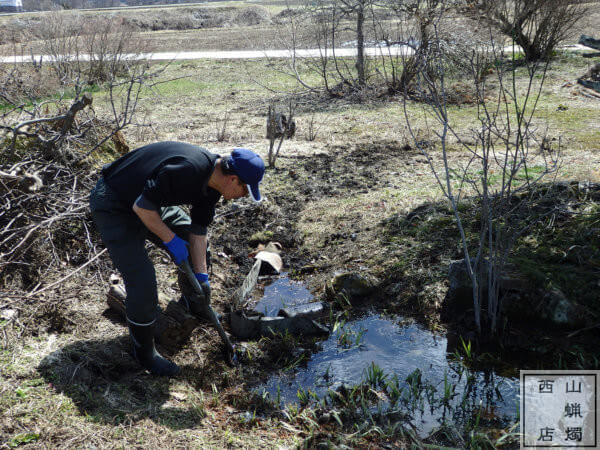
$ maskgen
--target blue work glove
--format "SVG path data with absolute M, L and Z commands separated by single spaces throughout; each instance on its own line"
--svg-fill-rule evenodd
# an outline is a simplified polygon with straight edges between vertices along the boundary
M 209 284 L 209 275 L 206 273 L 195 273 L 195 276 L 198 281 L 200 284 L 205 283 Z
M 167 242 L 163 242 L 172 256 L 176 264 L 178 265 L 188 258 L 189 254 L 187 247 L 187 242 L 175 235 L 171 241 Z
M 207 273 L 195 273 L 195 276 L 199 283 L 202 290 L 204 294 L 205 298 L 207 304 L 210 304 L 211 298 L 211 290 L 209 281 L 209 277 Z

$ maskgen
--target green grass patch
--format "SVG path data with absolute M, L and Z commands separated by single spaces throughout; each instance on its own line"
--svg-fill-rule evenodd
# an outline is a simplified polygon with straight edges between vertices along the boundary
M 576 209 L 572 215 L 563 215 L 559 213 L 550 216 L 532 229 L 530 233 L 519 240 L 515 248 L 514 262 L 533 281 L 541 286 L 553 286 L 559 288 L 568 298 L 586 306 L 600 315 L 600 307 L 598 303 L 598 276 L 600 272 L 600 237 L 597 231 L 600 226 L 600 206 L 596 201 L 588 200 L 576 205 Z
M 8 444 L 9 448 L 15 448 L 26 444 L 30 444 L 38 441 L 40 437 L 40 433 L 22 433 L 24 434 L 19 434 L 9 439 Z
M 67 86 L 60 92 L 54 93 L 50 95 L 46 95 L 35 98 L 28 97 L 21 102 L 19 102 L 19 107 L 23 109 L 28 110 L 34 106 L 34 102 L 37 104 L 45 102 L 55 103 L 70 102 L 75 99 L 76 91 L 74 87 Z M 95 94 L 104 92 L 104 90 L 101 86 L 93 84 L 84 86 L 80 91 L 80 95 L 86 93 Z M 7 103 L 5 100 L 0 100 L 0 113 L 5 113 L 11 110 L 16 106 L 11 103 Z

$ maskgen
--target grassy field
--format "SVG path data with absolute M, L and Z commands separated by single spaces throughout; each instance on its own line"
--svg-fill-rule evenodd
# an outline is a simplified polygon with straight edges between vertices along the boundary
M 272 372 L 294 366 L 300 346 L 308 359 L 319 343 L 281 336 L 242 343 L 246 352 L 242 367 L 230 368 L 223 362 L 217 335 L 208 324 L 199 328 L 185 346 L 168 355 L 184 369 L 181 378 L 161 380 L 141 371 L 129 354 L 126 327 L 108 312 L 105 301 L 110 264 L 107 256 L 100 264 L 78 273 L 34 301 L 25 298 L 18 304 L 19 320 L 0 318 L 0 446 L 26 448 L 87 447 L 116 448 L 325 448 L 345 445 L 354 448 L 417 448 L 426 445 L 408 432 L 401 434 L 371 417 L 342 416 L 339 422 L 331 417 L 365 400 L 374 401 L 371 390 L 359 399 L 342 398 L 342 403 L 280 409 L 251 391 Z M 283 245 L 287 269 L 298 274 L 318 298 L 325 299 L 324 284 L 338 271 L 366 272 L 380 279 L 380 292 L 372 304 L 387 311 L 411 315 L 435 330 L 446 329 L 438 315 L 448 287 L 446 277 L 449 260 L 461 257 L 457 234 L 429 166 L 408 132 L 403 101 L 399 96 L 368 95 L 355 99 L 303 92 L 296 96 L 296 136 L 283 144 L 276 168 L 268 168 L 262 187 L 268 201 L 259 208 L 223 217 L 211 229 L 211 241 L 216 257 L 212 284 L 216 308 L 224 312 L 231 296 L 251 266 L 251 236 L 266 230 Z M 267 157 L 266 114 L 271 101 L 283 108 L 297 85 L 287 72 L 285 60 L 176 61 L 167 65 L 160 85 L 143 93 L 138 120 L 146 126 L 125 128 L 123 135 L 131 148 L 161 140 L 187 141 L 226 155 L 233 147 L 248 147 Z M 587 97 L 574 81 L 588 69 L 591 61 L 574 52 L 562 51 L 550 65 L 534 121 L 564 145 L 558 181 L 600 182 L 599 98 Z M 155 50 L 233 49 L 272 46 L 278 30 L 265 24 L 180 31 L 144 31 L 140 36 Z M 595 241 L 586 231 L 597 227 L 595 201 L 589 201 L 590 214 L 567 221 L 573 234 L 538 229 L 519 247 L 520 255 L 541 253 L 544 267 L 572 293 L 573 281 L 556 276 L 566 266 L 553 259 L 563 246 L 587 247 L 589 260 L 596 264 Z M 569 359 L 567 353 L 576 348 L 549 343 L 548 354 L 560 347 L 568 368 L 596 368 L 595 331 L 579 334 L 576 353 Z M 429 115 L 421 103 L 408 101 L 406 112 L 420 139 L 434 142 L 431 157 L 436 168 L 443 163 Z M 160 292 L 169 298 L 178 297 L 174 269 L 163 253 L 154 248 L 150 254 L 156 263 Z M 466 103 L 449 107 L 450 122 L 465 136 L 476 123 L 477 105 Z M 478 431 L 489 437 L 480 441 L 432 440 L 456 447 L 491 448 L 498 439 L 514 431 L 509 427 Z M 94 108 L 99 118 L 108 113 L 105 93 L 94 91 Z M 469 160 L 455 141 L 451 141 L 451 162 L 459 166 Z M 247 2 L 211 3 L 210 8 L 243 7 Z M 6 306 L 16 304 L 15 290 L 7 286 Z M 540 167 L 544 154 L 532 151 L 532 168 Z M 597 296 L 587 298 L 594 316 L 598 318 Z M 275 15 L 283 5 L 275 2 L 262 5 Z M 525 69 L 518 68 L 519 90 L 525 85 Z M 75 268 L 65 261 L 64 273 L 55 274 L 57 280 Z M 595 274 L 595 265 L 583 275 L 587 284 Z M 565 341 L 567 333 L 559 330 L 551 337 Z M 218 212 L 233 213 L 231 205 L 221 205 Z M 593 33 L 592 23 L 582 25 L 581 32 Z M 514 439 L 497 446 L 515 448 Z

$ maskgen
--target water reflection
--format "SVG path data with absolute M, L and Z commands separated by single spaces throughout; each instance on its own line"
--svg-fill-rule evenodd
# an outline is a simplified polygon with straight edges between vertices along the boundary
M 366 378 L 366 372 L 373 363 L 381 368 L 390 380 L 394 375 L 401 381 L 400 385 L 408 389 L 408 383 L 403 381 L 418 369 L 422 375 L 423 383 L 436 388 L 438 401 L 443 394 L 445 376 L 447 384 L 455 385 L 455 395 L 450 403 L 454 410 L 452 419 L 468 421 L 473 411 L 479 408 L 488 419 L 494 419 L 499 423 L 509 423 L 517 417 L 518 389 L 518 380 L 499 376 L 491 372 L 471 372 L 467 374 L 459 363 L 449 360 L 446 352 L 447 342 L 445 337 L 437 336 L 417 324 L 390 318 L 374 313 L 348 323 L 322 343 L 322 351 L 315 353 L 305 366 L 285 372 L 274 374 L 258 391 L 267 391 L 272 399 L 279 398 L 283 404 L 298 403 L 297 391 L 310 389 L 322 398 L 329 390 L 338 389 L 341 385 L 352 386 Z M 446 411 L 439 408 L 434 409 L 425 395 L 419 408 L 412 411 L 414 422 L 421 436 L 427 435 L 440 424 Z M 353 336 L 347 345 L 339 339 L 344 333 L 361 338 L 358 343 Z M 475 378 L 468 384 L 468 376 Z
M 313 296 L 307 288 L 300 282 L 289 279 L 286 273 L 281 273 L 283 275 L 264 288 L 264 294 L 254 308 L 257 311 L 263 313 L 267 316 L 276 316 L 278 312 L 281 308 L 286 307 L 307 304 L 313 299 Z
M 321 342 L 322 349 L 313 355 L 305 365 L 272 375 L 265 384 L 257 388 L 258 393 L 267 391 L 272 399 L 279 399 L 282 404 L 299 403 L 297 394 L 299 390 L 311 390 L 320 398 L 343 385 L 349 387 L 357 384 L 366 379 L 367 370 L 374 364 L 383 370 L 388 380 L 397 379 L 400 387 L 410 392 L 410 386 L 406 379 L 418 373 L 423 382 L 423 394 L 419 406 L 411 414 L 420 435 L 425 436 L 446 419 L 448 411 L 436 404 L 444 393 L 444 386 L 454 385 L 454 394 L 448 403 L 452 410 L 451 420 L 469 420 L 475 410 L 498 423 L 511 423 L 517 418 L 518 388 L 518 379 L 500 377 L 491 371 L 484 372 L 466 371 L 465 367 L 447 354 L 447 340 L 444 336 L 436 335 L 415 322 L 401 317 L 388 317 L 372 311 L 360 318 L 339 322 L 327 340 Z M 255 309 L 274 316 L 281 307 L 306 303 L 313 298 L 301 284 L 282 277 L 266 288 L 264 296 Z

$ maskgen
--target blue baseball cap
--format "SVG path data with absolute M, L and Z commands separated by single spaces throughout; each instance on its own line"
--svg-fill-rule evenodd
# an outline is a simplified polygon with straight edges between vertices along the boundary
M 264 175 L 265 170 L 265 166 L 263 161 L 259 155 L 248 149 L 242 148 L 235 148 L 231 154 L 228 161 L 228 165 L 233 172 L 239 177 L 241 181 L 247 184 L 249 193 L 255 202 L 260 202 L 262 199 L 259 189 L 259 185 Z

